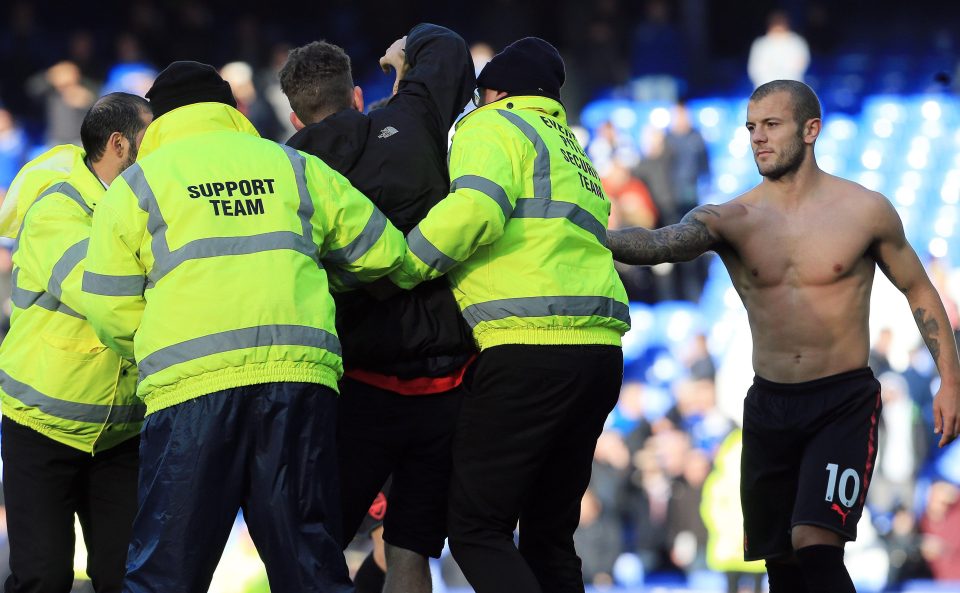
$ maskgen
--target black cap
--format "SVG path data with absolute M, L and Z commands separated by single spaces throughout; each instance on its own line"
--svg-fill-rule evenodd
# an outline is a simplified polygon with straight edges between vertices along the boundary
M 152 86 L 145 96 L 149 100 L 155 118 L 175 109 L 189 104 L 205 102 L 220 102 L 236 108 L 237 105 L 230 86 L 218 73 L 216 69 L 209 65 L 193 61 L 175 61 L 159 73 Z
M 555 47 L 541 38 L 526 37 L 509 45 L 491 59 L 483 69 L 477 79 L 478 87 L 503 91 L 513 95 L 541 95 L 560 101 L 560 89 L 565 79 L 564 63 Z

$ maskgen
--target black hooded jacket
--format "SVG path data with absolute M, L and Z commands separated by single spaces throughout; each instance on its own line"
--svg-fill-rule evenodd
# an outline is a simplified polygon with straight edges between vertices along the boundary
M 352 109 L 342 110 L 297 132 L 286 144 L 319 157 L 362 192 L 405 234 L 415 227 L 435 204 L 448 195 L 450 183 L 447 165 L 448 131 L 471 96 L 476 83 L 473 63 L 465 41 L 453 31 L 431 24 L 419 24 L 408 33 L 405 50 L 408 69 L 395 94 L 384 107 L 364 114 Z M 460 368 L 474 350 L 471 333 L 465 325 L 446 279 L 440 278 L 380 302 L 361 290 L 336 295 L 337 325 L 346 367 L 361 368 L 408 378 L 446 375 Z

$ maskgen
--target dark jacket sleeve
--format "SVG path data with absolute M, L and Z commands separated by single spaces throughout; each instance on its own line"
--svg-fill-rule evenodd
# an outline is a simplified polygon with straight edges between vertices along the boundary
M 456 33 L 444 27 L 427 23 L 422 23 L 412 28 L 407 36 L 405 55 L 409 68 L 398 86 L 397 100 L 405 102 L 422 102 L 435 112 L 440 129 L 444 132 L 448 131 L 471 97 L 476 84 L 474 65 L 466 42 Z

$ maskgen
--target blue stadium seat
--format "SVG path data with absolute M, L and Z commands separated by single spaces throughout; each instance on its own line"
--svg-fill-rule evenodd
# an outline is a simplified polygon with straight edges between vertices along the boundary
M 904 583 L 901 590 L 905 593 L 955 593 L 960 590 L 960 582 L 956 581 L 913 580 Z

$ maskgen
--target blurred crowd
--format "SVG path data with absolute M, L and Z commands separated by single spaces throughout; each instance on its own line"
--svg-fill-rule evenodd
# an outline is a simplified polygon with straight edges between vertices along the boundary
M 435 20 L 457 27 L 472 44 L 478 70 L 503 43 L 530 33 L 554 37 L 570 68 L 563 96 L 574 121 L 578 110 L 603 89 L 626 88 L 634 99 L 671 101 L 669 125 L 645 128 L 636 142 L 623 143 L 614 124 L 597 128 L 587 147 L 612 204 L 610 228 L 669 226 L 710 195 L 715 182 L 706 145 L 682 98 L 705 82 L 708 3 L 655 0 L 634 4 L 621 0 L 565 1 L 547 15 L 540 3 L 496 0 L 467 20 L 445 5 L 420 1 L 407 8 L 387 7 L 374 19 L 347 1 L 307 9 L 307 14 L 269 15 L 249 2 L 227 5 L 191 0 L 169 3 L 150 0 L 104 3 L 103 18 L 92 19 L 81 7 L 66 7 L 52 21 L 32 2 L 14 0 L 0 11 L 0 199 L 21 165 L 48 146 L 79 142 L 80 120 L 99 95 L 120 90 L 143 95 L 159 69 L 175 58 L 191 58 L 215 64 L 232 87 L 239 107 L 264 137 L 285 141 L 293 131 L 277 75 L 290 47 L 323 35 L 355 56 L 355 76 L 372 100 L 388 94 L 392 80 L 377 71 L 375 50 L 416 20 Z M 584 498 L 577 540 L 585 581 L 592 584 L 699 583 L 731 591 L 761 590 L 762 563 L 743 563 L 738 485 L 740 436 L 736 408 L 721 403 L 745 395 L 729 387 L 750 380 L 722 381 L 724 373 L 744 373 L 743 357 L 704 327 L 666 355 L 678 370 L 665 382 L 657 367 L 665 359 L 640 353 L 628 361 L 620 399 L 596 448 L 593 480 Z M 858 542 L 848 548 L 848 567 L 862 590 L 897 590 L 909 579 L 960 581 L 960 444 L 936 450 L 931 405 L 937 373 L 918 336 L 879 325 L 869 362 L 882 384 L 883 406 L 879 453 Z M 740 43 L 751 50 L 740 62 L 736 81 L 784 76 L 776 67 L 793 68 L 792 78 L 802 78 L 812 52 L 828 50 L 831 42 L 824 4 L 807 2 L 807 40 L 791 31 L 788 13 L 773 13 L 765 35 L 761 21 Z M 675 301 L 700 304 L 712 268 L 708 256 L 684 265 L 619 269 L 632 301 L 650 304 Z M 212 591 L 267 590 L 240 521 Z M 944 260 L 931 260 L 930 271 L 946 303 L 955 332 L 959 329 L 960 272 Z M 10 244 L 0 244 L 0 335 L 6 331 L 10 287 Z M 447 555 L 440 569 L 448 586 L 463 585 Z M 5 532 L 0 529 L 0 557 L 5 547 Z M 737 302 L 720 304 L 736 311 Z
M 414 22 L 430 21 L 452 26 L 474 47 L 479 66 L 506 43 L 529 34 L 552 40 L 563 53 L 568 69 L 564 100 L 572 121 L 590 99 L 616 88 L 638 99 L 672 99 L 717 88 L 737 92 L 749 85 L 743 56 L 750 50 L 750 72 L 786 62 L 776 57 L 803 39 L 789 32 L 789 18 L 803 18 L 812 52 L 829 49 L 831 37 L 826 22 L 838 3 L 802 2 L 783 12 L 759 48 L 749 46 L 763 31 L 766 12 L 750 11 L 734 2 L 659 0 L 601 0 L 597 2 L 494 0 L 475 12 L 433 0 L 398 3 L 379 2 L 367 7 L 344 1 L 299 5 L 296 11 L 279 11 L 268 5 L 249 1 L 179 0 L 172 2 L 103 0 L 93 9 L 80 3 L 54 2 L 42 5 L 25 0 L 11 0 L 0 7 L 0 166 L 0 193 L 22 163 L 45 146 L 75 141 L 83 113 L 99 95 L 114 91 L 145 92 L 159 69 L 176 59 L 192 59 L 216 65 L 233 86 L 241 108 L 264 136 L 283 141 L 291 135 L 288 106 L 278 87 L 277 74 L 290 48 L 322 37 L 345 48 L 354 59 L 354 77 L 372 100 L 389 94 L 391 80 L 378 70 L 379 51 Z M 750 32 L 737 40 L 721 34 L 730 24 L 748 22 Z

